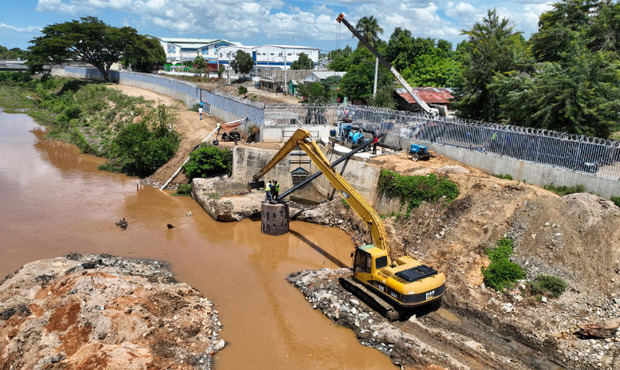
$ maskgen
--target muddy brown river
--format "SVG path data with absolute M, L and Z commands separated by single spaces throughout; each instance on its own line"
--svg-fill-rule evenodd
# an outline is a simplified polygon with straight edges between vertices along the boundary
M 0 262 L 0 275 L 4 276 L 29 261 L 63 255 L 71 252 L 100 253 L 168 260 L 177 278 L 194 286 L 215 303 L 223 325 L 222 337 L 228 342 L 226 348 L 215 356 L 216 369 L 289 369 L 298 368 L 347 369 L 372 369 L 393 368 L 391 362 L 378 351 L 360 345 L 352 332 L 336 325 L 312 308 L 298 291 L 284 280 L 290 272 L 308 268 L 335 267 L 334 258 L 348 265 L 353 244 L 343 231 L 306 223 L 293 222 L 290 227 L 300 235 L 268 236 L 260 233 L 260 224 L 249 220 L 236 223 L 220 223 L 213 221 L 190 197 L 177 197 L 150 187 L 138 186 L 138 179 L 97 170 L 102 159 L 83 154 L 73 145 L 45 140 L 43 128 L 25 114 L 7 114 L 0 111 Z M 124 232 L 114 224 L 123 216 L 130 224 Z M 167 229 L 168 222 L 176 227 Z

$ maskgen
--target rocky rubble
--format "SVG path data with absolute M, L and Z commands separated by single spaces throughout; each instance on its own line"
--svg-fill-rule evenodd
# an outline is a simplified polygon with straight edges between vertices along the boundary
M 226 345 L 219 337 L 221 324 L 212 303 L 191 286 L 176 281 L 163 263 L 155 261 L 128 259 L 106 255 L 72 255 L 28 263 L 4 279 L 0 286 L 0 368 L 78 369 L 85 368 L 148 368 L 208 369 L 212 367 L 212 356 Z

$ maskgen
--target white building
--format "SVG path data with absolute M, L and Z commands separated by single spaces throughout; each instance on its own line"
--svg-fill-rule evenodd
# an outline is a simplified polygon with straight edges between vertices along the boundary
M 237 50 L 242 50 L 251 55 L 257 69 L 268 68 L 278 68 L 283 69 L 285 65 L 289 68 L 292 63 L 298 59 L 301 53 L 305 53 L 316 65 L 319 60 L 319 49 L 302 46 L 278 45 L 270 45 L 254 47 L 248 46 L 228 46 L 219 48 L 217 52 L 220 64 L 229 65 L 231 60 L 235 58 Z
M 176 63 L 195 59 L 198 54 L 206 60 L 216 60 L 218 51 L 220 48 L 232 45 L 239 44 L 219 39 L 206 39 L 184 38 L 157 38 L 160 42 L 166 54 L 166 61 L 169 63 Z

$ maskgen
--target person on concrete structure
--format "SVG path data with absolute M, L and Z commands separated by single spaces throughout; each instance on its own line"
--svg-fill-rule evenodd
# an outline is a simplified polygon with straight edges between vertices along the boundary
M 272 188 L 273 196 L 272 198 L 275 200 L 279 200 L 278 199 L 279 194 L 280 186 L 277 181 L 278 180 L 274 180 Z
M 204 107 L 204 102 L 201 100 L 199 103 L 199 107 L 205 108 Z
M 216 137 L 219 136 L 220 131 L 222 126 L 220 122 L 218 121 L 216 124 L 216 131 L 217 129 Z
M 266 196 L 265 200 L 271 202 L 273 202 L 273 198 L 272 189 L 273 186 L 271 180 L 265 185 L 265 188 Z
M 203 108 L 201 107 L 198 108 L 199 116 L 200 120 L 202 120 L 203 112 Z
M 374 155 L 376 155 L 377 151 L 378 139 L 379 138 L 375 136 L 373 139 L 372 146 L 373 144 L 372 153 Z

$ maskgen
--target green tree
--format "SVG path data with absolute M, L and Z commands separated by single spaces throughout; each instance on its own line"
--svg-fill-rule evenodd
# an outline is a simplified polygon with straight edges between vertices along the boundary
M 470 30 L 466 30 L 462 33 L 468 36 L 467 45 L 462 46 L 462 56 L 463 68 L 462 75 L 455 79 L 455 93 L 456 99 L 455 106 L 461 116 L 492 121 L 497 120 L 500 114 L 496 94 L 489 88 L 489 84 L 493 82 L 493 76 L 498 73 L 503 73 L 523 69 L 526 64 L 527 50 L 525 46 L 525 41 L 519 32 L 515 32 L 509 24 L 509 20 L 505 18 L 500 19 L 495 10 L 489 10 L 486 17 L 475 24 Z
M 376 48 L 378 44 L 379 39 L 378 34 L 383 34 L 383 29 L 379 25 L 377 19 L 373 16 L 368 17 L 362 17 L 357 23 L 355 28 L 368 42 L 371 46 Z M 358 44 L 358 48 L 363 45 L 360 41 Z
M 49 25 L 43 28 L 42 35 L 30 41 L 31 45 L 29 49 L 31 55 L 27 63 L 32 71 L 41 71 L 44 64 L 56 64 L 65 62 L 69 60 L 89 63 L 101 72 L 105 81 L 109 81 L 109 70 L 113 63 L 120 61 L 126 56 L 128 49 L 127 45 L 132 45 L 138 37 L 137 31 L 129 26 L 120 28 L 109 26 L 95 17 L 88 16 L 77 20 Z
M 254 62 L 250 54 L 245 52 L 239 49 L 236 53 L 235 58 L 231 62 L 231 66 L 236 73 L 240 73 L 244 75 L 250 72 L 253 68 Z
M 371 96 L 374 79 L 375 56 L 366 48 L 357 48 L 351 56 L 347 73 L 340 82 L 340 86 L 346 96 L 353 100 L 368 103 Z M 377 90 L 379 90 L 384 86 L 392 87 L 393 82 L 393 78 L 389 70 L 380 64 Z
M 314 62 L 309 58 L 307 54 L 301 52 L 298 58 L 298 59 L 291 64 L 290 69 L 295 70 L 310 70 L 314 68 Z
M 298 88 L 299 93 L 303 98 L 303 103 L 314 104 L 323 104 L 329 102 L 330 92 L 324 85 L 319 82 L 312 82 L 310 83 L 301 84 Z
M 335 50 L 329 52 L 328 57 L 330 60 L 328 67 L 330 70 L 337 71 L 346 71 L 348 67 L 349 63 L 349 59 L 353 51 L 349 45 L 343 49 L 339 49 Z
M 166 61 L 166 54 L 160 42 L 156 39 L 142 35 L 136 34 L 134 39 L 128 39 L 126 43 L 122 61 L 124 65 L 130 66 L 133 71 L 142 72 L 153 72 L 155 65 L 163 65 Z
M 0 45 L 0 59 L 8 60 L 21 59 L 27 59 L 28 53 L 27 51 L 18 48 L 14 48 L 8 49 L 5 47 Z
M 207 64 L 205 60 L 198 53 L 196 57 L 194 60 L 194 67 L 198 72 L 200 77 L 202 77 L 202 73 L 206 73 Z

